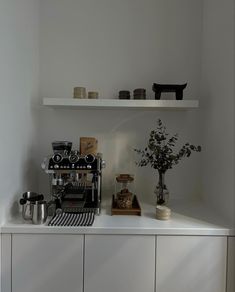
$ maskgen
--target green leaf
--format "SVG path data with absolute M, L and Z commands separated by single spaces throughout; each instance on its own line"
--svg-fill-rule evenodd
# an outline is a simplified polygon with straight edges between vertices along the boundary
M 141 155 L 142 159 L 136 164 L 141 167 L 149 165 L 153 168 L 164 172 L 168 169 L 170 169 L 175 165 L 179 163 L 179 161 L 185 157 L 190 157 L 192 151 L 201 152 L 201 146 L 195 146 L 188 143 L 188 142 L 184 144 L 178 152 L 179 153 L 174 153 L 174 148 L 178 140 L 178 134 L 175 134 L 168 139 L 169 133 L 166 132 L 166 128 L 160 119 L 157 120 L 157 125 L 156 129 L 152 130 L 150 134 L 147 147 L 144 148 L 144 150 L 134 148 L 134 150 L 137 154 Z

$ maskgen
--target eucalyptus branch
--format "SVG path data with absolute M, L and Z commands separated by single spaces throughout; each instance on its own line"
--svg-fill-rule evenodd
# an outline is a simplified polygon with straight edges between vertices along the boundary
M 178 134 L 174 134 L 173 136 L 169 137 L 169 133 L 166 132 L 166 128 L 160 119 L 158 119 L 157 124 L 156 130 L 151 131 L 147 146 L 144 150 L 140 149 L 133 149 L 141 156 L 141 160 L 136 164 L 141 167 L 149 165 L 153 168 L 158 170 L 160 172 L 165 173 L 169 169 L 173 168 L 173 166 L 179 163 L 179 161 L 186 157 L 190 157 L 193 152 L 201 152 L 201 146 L 195 146 L 189 143 L 185 143 L 178 152 L 174 152 L 174 149 L 177 143 L 178 139 Z

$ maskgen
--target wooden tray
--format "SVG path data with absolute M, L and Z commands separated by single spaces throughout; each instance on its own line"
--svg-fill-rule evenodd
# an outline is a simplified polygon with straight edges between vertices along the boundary
M 113 194 L 112 199 L 112 204 L 111 211 L 111 215 L 136 215 L 141 216 L 141 208 L 137 198 L 136 195 L 134 195 L 132 203 L 132 208 L 128 209 L 121 209 L 117 207 L 116 201 Z

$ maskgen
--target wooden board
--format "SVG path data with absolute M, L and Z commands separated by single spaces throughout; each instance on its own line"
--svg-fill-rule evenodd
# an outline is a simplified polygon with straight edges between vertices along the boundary
M 137 198 L 136 195 L 133 198 L 132 204 L 132 208 L 126 209 L 121 209 L 117 207 L 116 201 L 113 194 L 112 200 L 111 215 L 136 215 L 141 216 L 141 208 Z

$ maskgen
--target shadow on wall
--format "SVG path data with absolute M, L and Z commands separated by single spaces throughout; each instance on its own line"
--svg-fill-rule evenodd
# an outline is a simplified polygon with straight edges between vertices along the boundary
M 21 174 L 21 187 L 19 187 L 17 191 L 13 194 L 10 204 L 10 209 L 8 214 L 5 215 L 10 218 L 14 218 L 18 216 L 19 216 L 20 209 L 19 200 L 24 192 L 29 191 L 39 192 L 38 191 L 37 169 L 38 168 L 37 164 L 35 160 L 36 151 L 35 147 L 31 145 L 27 155 L 22 163 Z
M 42 107 L 40 113 L 40 137 L 36 161 L 36 165 L 39 181 L 39 191 L 44 194 L 49 194 L 49 186 L 48 175 L 40 168 L 44 157 L 52 153 L 51 142 L 55 140 L 68 140 L 73 142 L 73 149 L 79 148 L 79 137 L 85 136 L 98 138 L 98 151 L 103 154 L 103 158 L 106 162 L 106 167 L 103 171 L 102 190 L 103 198 L 111 198 L 114 191 L 115 175 L 118 173 L 130 173 L 135 175 L 135 181 L 136 191 L 141 200 L 154 203 L 155 199 L 154 194 L 154 189 L 158 180 L 158 176 L 157 172 L 149 167 L 138 168 L 135 163 L 139 158 L 134 151 L 134 148 L 144 148 L 148 142 L 150 132 L 156 125 L 157 118 L 162 118 L 170 133 L 179 133 L 181 140 L 180 145 L 186 142 L 191 141 L 196 144 L 201 144 L 198 128 L 196 123 L 198 115 L 197 111 L 188 113 L 186 112 L 159 111 L 155 112 L 149 111 L 107 110 L 58 110 Z M 173 171 L 167 174 L 167 182 L 172 196 L 179 196 L 184 195 L 187 197 L 198 196 L 200 183 L 200 170 L 198 166 L 200 164 L 201 156 L 195 154 L 189 161 L 185 161 Z

